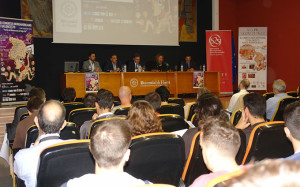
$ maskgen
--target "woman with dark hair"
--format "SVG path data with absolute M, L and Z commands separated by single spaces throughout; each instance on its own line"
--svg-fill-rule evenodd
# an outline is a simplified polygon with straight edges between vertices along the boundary
M 163 132 L 162 127 L 161 121 L 160 120 L 156 114 L 155 110 L 149 102 L 142 100 L 140 100 L 133 103 L 128 115 L 127 119 L 128 119 L 132 126 L 132 137 L 143 134 L 158 132 Z

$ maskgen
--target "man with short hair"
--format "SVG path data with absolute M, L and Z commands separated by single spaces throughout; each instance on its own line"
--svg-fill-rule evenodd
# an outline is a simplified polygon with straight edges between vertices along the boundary
M 181 60 L 180 67 L 180 69 L 182 64 L 183 67 L 183 71 L 193 71 L 199 69 L 197 68 L 197 64 L 194 60 L 193 62 L 191 55 L 186 55 L 184 60 L 182 62 Z
M 266 117 L 268 120 L 272 120 L 274 114 L 277 108 L 278 103 L 280 99 L 287 97 L 291 97 L 289 95 L 285 93 L 286 91 L 286 85 L 284 81 L 280 79 L 278 79 L 273 82 L 273 87 L 274 97 L 269 98 L 267 101 Z
M 170 97 L 170 93 L 168 88 L 165 86 L 161 86 L 157 88 L 156 88 L 155 92 L 159 94 L 161 98 L 161 105 L 166 104 L 168 104 L 168 98 Z
M 21 150 L 16 154 L 14 164 L 14 172 L 18 177 L 24 181 L 27 187 L 35 187 L 37 182 L 37 175 L 39 159 L 40 154 L 45 148 L 49 146 L 64 141 L 59 139 L 59 132 L 64 128 L 66 124 L 65 117 L 65 109 L 63 105 L 59 102 L 54 100 L 51 100 L 41 105 L 37 117 L 34 118 L 34 121 L 37 126 L 39 131 L 39 135 L 34 145 L 29 148 Z
M 208 182 L 214 178 L 229 172 L 232 172 L 240 169 L 235 160 L 237 154 L 241 143 L 239 132 L 228 122 L 220 118 L 214 117 L 210 117 L 199 127 L 201 128 L 200 139 L 200 143 L 202 150 L 203 159 L 208 169 L 212 171 L 212 173 L 202 175 L 196 179 L 190 187 L 205 187 Z
M 131 89 L 127 86 L 121 86 L 118 91 L 118 96 L 121 102 L 121 105 L 117 106 L 112 109 L 112 113 L 114 113 L 118 108 L 123 107 L 131 107 L 132 94 Z
M 233 94 L 230 100 L 229 107 L 228 105 L 227 111 L 230 111 L 228 112 L 232 113 L 234 112 L 234 108 L 239 98 L 239 97 L 243 96 L 248 93 L 247 89 L 249 88 L 250 84 L 249 80 L 248 79 L 244 79 L 240 82 L 239 87 L 239 92 L 235 94 Z
M 104 71 L 107 72 L 121 72 L 121 63 L 119 62 L 116 54 L 112 54 L 110 60 L 105 64 Z
M 95 105 L 97 113 L 96 112 L 92 118 L 92 120 L 86 121 L 83 124 L 80 128 L 80 138 L 83 139 L 87 139 L 89 135 L 89 132 L 91 124 L 95 121 L 101 119 L 112 117 L 114 116 L 112 112 L 111 111 L 114 105 L 113 102 L 114 102 L 114 98 L 113 93 L 107 90 L 99 90 L 97 94 L 96 99 Z
M 143 71 L 143 68 L 141 62 L 141 58 L 140 54 L 136 53 L 135 52 L 133 59 L 134 60 L 129 61 L 127 68 L 127 72 L 139 72 Z
M 70 87 L 66 88 L 63 90 L 62 98 L 64 103 L 74 102 L 76 99 L 76 92 L 74 88 Z
M 257 93 L 252 93 L 245 95 L 243 99 L 244 103 L 244 110 L 242 111 L 242 115 L 237 125 L 236 126 L 237 129 L 242 129 L 246 136 L 246 143 L 248 143 L 252 130 L 258 125 L 265 122 L 264 115 L 265 117 L 266 108 L 266 104 L 265 99 L 261 94 Z
M 294 154 L 284 159 L 291 160 L 300 160 L 300 101 L 298 101 L 293 103 L 292 103 L 287 106 L 284 111 L 284 119 L 286 127 L 284 129 L 286 135 L 291 142 L 292 142 L 294 150 Z
M 84 107 L 87 108 L 95 108 L 96 96 L 94 93 L 87 93 L 83 99 Z
M 161 99 L 159 94 L 155 92 L 151 92 L 146 95 L 145 96 L 145 100 L 149 102 L 153 107 L 157 114 L 160 114 L 158 113 L 157 113 L 160 108 L 161 104 Z
M 83 64 L 82 71 L 85 72 L 102 72 L 102 70 L 100 66 L 99 62 L 95 61 L 96 57 L 95 53 L 94 52 L 90 52 L 89 57 L 89 59 L 83 62 Z
M 81 176 L 83 177 L 73 179 L 62 185 L 62 187 L 101 186 L 111 186 L 116 187 L 118 186 L 127 187 L 143 185 L 146 183 L 139 179 L 137 179 L 127 173 L 125 173 L 123 168 L 125 164 L 129 159 L 130 153 L 129 147 L 131 142 L 131 127 L 130 123 L 126 120 L 118 119 L 111 119 L 113 120 L 106 121 L 101 125 L 96 127 L 93 132 L 91 138 L 90 146 L 90 150 L 95 160 L 95 174 L 88 174 Z

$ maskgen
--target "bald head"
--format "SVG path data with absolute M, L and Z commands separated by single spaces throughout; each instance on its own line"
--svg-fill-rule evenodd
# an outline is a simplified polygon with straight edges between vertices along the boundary
M 250 81 L 248 79 L 244 79 L 240 82 L 239 87 L 239 89 L 242 90 L 243 89 L 247 90 L 248 89 L 250 85 Z
M 119 88 L 118 95 L 121 101 L 122 106 L 125 106 L 130 105 L 131 99 L 132 97 L 130 88 L 127 86 L 122 86 Z
M 66 112 L 64 106 L 59 102 L 55 100 L 50 100 L 43 104 L 40 109 L 38 115 L 38 124 L 41 130 L 47 134 L 52 133 L 58 133 L 62 126 L 63 126 L 65 118 L 65 114 Z

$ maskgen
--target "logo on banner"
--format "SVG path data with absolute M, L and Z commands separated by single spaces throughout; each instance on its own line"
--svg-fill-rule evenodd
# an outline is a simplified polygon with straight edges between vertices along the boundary
M 138 80 L 134 78 L 133 77 L 130 81 L 130 86 L 133 87 L 137 87 L 138 85 Z
M 220 35 L 216 34 L 215 34 L 211 36 L 210 35 L 209 42 L 212 47 L 217 47 L 221 45 L 221 39 Z

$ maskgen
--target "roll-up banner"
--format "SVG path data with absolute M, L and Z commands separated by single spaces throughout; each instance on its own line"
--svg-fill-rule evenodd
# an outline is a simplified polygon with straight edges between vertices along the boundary
M 207 67 L 207 71 L 219 71 L 221 76 L 220 88 L 221 94 L 229 94 L 233 92 L 232 75 L 232 44 L 231 31 L 206 31 L 206 47 Z

